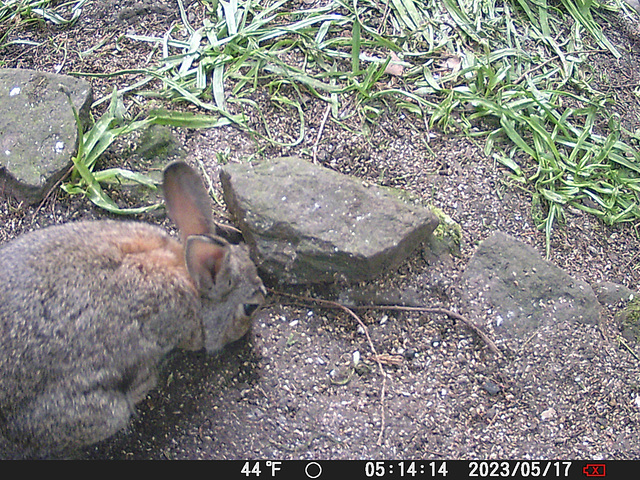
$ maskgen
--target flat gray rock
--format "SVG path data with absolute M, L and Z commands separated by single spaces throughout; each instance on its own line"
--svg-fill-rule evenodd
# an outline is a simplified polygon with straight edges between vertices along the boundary
M 491 310 L 497 331 L 502 332 L 508 337 L 518 337 L 524 339 L 539 327 L 559 322 L 580 322 L 594 324 L 599 321 L 601 307 L 590 285 L 585 282 L 574 279 L 558 267 L 545 260 L 535 249 L 501 232 L 496 232 L 480 244 L 465 270 L 463 277 L 466 283 L 465 297 L 472 310 L 479 308 Z
M 72 156 L 76 153 L 78 141 L 76 122 L 67 95 L 60 89 L 62 84 L 68 91 L 81 119 L 87 120 L 92 98 L 92 91 L 89 82 L 71 77 L 23 69 L 0 69 L 0 195 L 7 195 L 31 203 L 37 203 L 70 167 Z
M 410 255 L 419 244 L 428 238 L 438 224 L 437 218 L 429 209 L 402 201 L 392 190 L 374 186 L 294 157 L 285 157 L 254 164 L 231 164 L 223 167 L 220 174 L 225 200 L 250 246 L 263 273 L 282 283 L 299 284 L 329 282 L 339 279 L 351 282 L 372 279 L 386 269 L 396 266 Z

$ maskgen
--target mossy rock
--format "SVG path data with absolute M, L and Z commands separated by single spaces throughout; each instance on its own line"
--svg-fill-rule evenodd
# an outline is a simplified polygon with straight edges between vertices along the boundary
M 175 158 L 184 158 L 186 155 L 179 141 L 168 127 L 160 125 L 150 125 L 143 133 L 138 143 L 135 153 L 148 160 L 157 159 L 164 161 Z
M 616 314 L 616 320 L 624 338 L 629 341 L 632 342 L 640 343 L 640 299 L 635 296 L 627 305 L 627 306 Z
M 420 204 L 401 201 L 397 194 L 354 178 L 296 157 L 273 158 L 252 164 L 228 164 L 221 168 L 220 177 L 226 204 L 253 251 L 261 270 L 267 277 L 286 284 L 332 283 L 338 280 L 354 283 L 373 279 L 384 271 L 393 270 L 429 239 L 439 221 L 434 213 Z
M 461 226 L 442 210 L 425 202 L 422 198 L 412 192 L 400 188 L 388 187 L 381 187 L 385 190 L 391 193 L 404 202 L 410 204 L 416 204 L 421 205 L 429 209 L 438 218 L 439 222 L 438 226 L 433 232 L 428 242 L 431 249 L 438 255 L 447 249 L 450 254 L 459 257 L 462 238 L 462 230 Z
M 451 254 L 456 256 L 460 256 L 460 249 L 462 238 L 462 230 L 461 226 L 442 210 L 433 206 L 429 206 L 430 210 L 436 215 L 439 221 L 438 227 L 434 231 L 432 235 L 446 244 Z

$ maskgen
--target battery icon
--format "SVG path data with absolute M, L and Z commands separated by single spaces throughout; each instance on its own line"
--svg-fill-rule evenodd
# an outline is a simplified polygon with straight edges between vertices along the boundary
M 583 468 L 583 474 L 589 477 L 602 477 L 606 476 L 606 471 L 605 464 L 594 464 L 588 463 Z

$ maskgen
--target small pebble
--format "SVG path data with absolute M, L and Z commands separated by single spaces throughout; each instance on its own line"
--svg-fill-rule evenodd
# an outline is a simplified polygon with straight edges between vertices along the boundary
M 499 393 L 501 389 L 500 386 L 493 382 L 489 380 L 487 380 L 483 385 L 483 389 L 489 393 L 491 395 L 495 395 Z

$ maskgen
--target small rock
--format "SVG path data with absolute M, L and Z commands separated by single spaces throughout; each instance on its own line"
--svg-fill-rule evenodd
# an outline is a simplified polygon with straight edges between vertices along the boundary
M 637 297 L 628 303 L 626 307 L 616 313 L 614 319 L 623 336 L 626 340 L 635 344 L 640 344 L 640 301 Z
M 353 366 L 358 366 L 358 365 L 360 362 L 360 352 L 358 351 L 354 351 L 352 355 Z
M 549 408 L 541 413 L 541 418 L 543 421 L 547 421 L 555 417 L 556 413 L 555 409 L 551 408 Z
M 416 350 L 412 348 L 409 348 L 403 352 L 403 355 L 405 359 L 410 360 L 414 359 L 417 355 L 417 351 Z
M 482 386 L 484 390 L 488 392 L 491 395 L 496 395 L 501 391 L 501 387 L 497 384 L 496 383 L 491 381 L 492 380 L 486 380 Z

